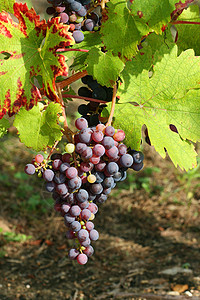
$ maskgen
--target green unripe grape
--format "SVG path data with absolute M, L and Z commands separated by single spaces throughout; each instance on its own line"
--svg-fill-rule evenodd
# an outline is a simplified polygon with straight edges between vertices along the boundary
M 65 119 L 63 116 L 60 116 L 59 118 L 59 122 L 62 123 L 64 123 Z
M 66 154 L 67 153 L 72 154 L 75 150 L 75 145 L 71 143 L 68 143 L 65 147 Z
M 41 102 L 38 103 L 39 109 L 41 112 L 44 108 L 44 104 Z

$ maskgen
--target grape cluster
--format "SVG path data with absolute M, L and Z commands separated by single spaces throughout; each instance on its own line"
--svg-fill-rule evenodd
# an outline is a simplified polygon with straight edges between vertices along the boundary
M 91 75 L 85 75 L 81 80 L 83 84 L 87 85 L 88 86 L 83 86 L 79 88 L 78 93 L 78 95 L 87 98 L 91 98 L 101 100 L 108 102 L 112 101 L 113 92 L 113 88 L 100 85 Z M 98 102 L 91 101 L 87 104 L 82 104 L 78 107 L 78 111 L 80 115 L 88 121 L 89 128 L 90 127 L 94 126 L 100 123 L 99 118 L 99 116 L 104 108 L 107 106 L 106 103 L 101 104 Z
M 94 9 L 88 13 L 88 9 L 90 9 L 90 4 L 91 0 L 82 0 L 78 1 L 74 0 L 47 0 L 52 6 L 47 8 L 46 13 L 55 17 L 60 17 L 60 22 L 69 25 L 69 31 L 71 31 L 73 36 L 76 43 L 81 43 L 84 39 L 84 35 L 83 31 L 93 31 L 98 29 L 101 24 L 101 15 L 100 6 Z
M 99 237 L 99 233 L 94 227 L 93 220 L 98 210 L 98 204 L 105 202 L 112 189 L 115 187 L 117 182 L 122 181 L 126 178 L 128 167 L 138 171 L 143 167 L 143 154 L 139 151 L 128 149 L 123 142 L 125 135 L 124 131 L 119 129 L 115 130 L 113 126 L 106 126 L 103 124 L 98 124 L 94 127 L 88 127 L 88 123 L 86 119 L 81 117 L 75 121 L 75 125 L 78 130 L 74 137 L 74 143 L 68 143 L 65 147 L 65 153 L 53 153 L 49 161 L 45 161 L 41 154 L 37 154 L 32 163 L 25 166 L 25 172 L 30 175 L 36 173 L 46 181 L 46 190 L 52 193 L 52 196 L 55 201 L 55 208 L 64 218 L 64 222 L 68 229 L 66 237 L 75 241 L 77 245 L 69 250 L 69 258 L 73 260 L 76 259 L 79 264 L 85 264 L 93 253 L 94 249 L 91 245 L 91 241 L 96 241 Z

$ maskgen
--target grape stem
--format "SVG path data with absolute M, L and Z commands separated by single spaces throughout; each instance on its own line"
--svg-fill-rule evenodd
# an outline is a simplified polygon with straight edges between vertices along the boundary
M 110 114 L 108 120 L 106 124 L 106 127 L 111 125 L 112 123 L 114 113 L 116 100 L 117 88 L 117 83 L 115 83 L 113 90 L 112 102 Z
M 56 141 L 54 145 L 51 149 L 49 154 L 47 158 L 47 162 L 49 160 L 51 155 L 59 142 L 60 141 Z
M 68 140 L 72 141 L 72 137 L 74 133 L 70 130 L 68 126 L 66 114 L 65 109 L 65 107 L 61 91 L 61 89 L 58 85 L 57 83 L 56 86 L 59 97 L 60 102 L 62 109 L 62 115 L 64 118 L 64 133 Z
M 104 103 L 108 103 L 105 101 L 101 100 L 92 98 L 86 97 L 75 95 L 71 95 L 64 92 L 62 92 L 62 96 L 64 96 L 66 98 L 74 98 L 86 100 L 93 102 Z
M 67 86 L 76 81 L 89 74 L 87 72 L 86 70 L 83 71 L 79 72 L 75 74 L 74 74 L 61 82 L 57 83 L 56 85 L 61 89 L 62 89 Z

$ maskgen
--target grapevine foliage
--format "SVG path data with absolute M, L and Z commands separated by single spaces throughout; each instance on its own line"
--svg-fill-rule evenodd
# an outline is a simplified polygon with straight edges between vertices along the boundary
M 76 45 L 67 25 L 60 23 L 58 18 L 40 21 L 33 8 L 29 10 L 25 4 L 14 3 L 7 0 L 0 5 L 0 59 L 1 65 L 0 82 L 1 86 L 0 103 L 0 114 L 1 118 L 7 113 L 11 116 L 20 110 L 23 105 L 27 109 L 32 108 L 42 97 L 41 92 L 54 102 L 59 100 L 55 84 L 56 78 L 60 75 L 67 75 L 68 69 L 76 71 L 85 70 L 100 84 L 111 88 L 119 77 L 121 79 L 117 94 L 120 98 L 115 108 L 114 123 L 126 131 L 126 143 L 132 147 L 140 149 L 141 129 L 145 123 L 148 130 L 151 143 L 164 158 L 166 149 L 174 164 L 188 170 L 196 165 L 196 154 L 192 142 L 199 141 L 199 57 L 199 41 L 195 38 L 199 31 L 199 26 L 194 23 L 199 21 L 199 8 L 192 0 L 180 1 L 175 0 L 163 1 L 155 0 L 141 1 L 137 0 L 129 2 L 125 1 L 113 0 L 106 4 L 106 8 L 102 10 L 102 22 L 100 31 L 86 32 L 84 41 Z M 53 136 L 45 142 L 37 145 L 21 132 L 20 118 L 25 112 L 21 112 L 14 123 L 18 128 L 21 139 L 26 145 L 35 149 L 43 149 L 47 146 L 52 146 Z M 20 23 L 14 22 L 8 12 L 14 12 Z M 62 128 L 58 125 L 59 134 L 55 136 L 54 141 L 62 137 Z M 170 124 L 175 125 L 178 131 L 178 135 L 170 130 Z M 71 44 L 71 49 L 82 51 L 73 51 L 55 52 L 59 49 L 67 50 Z M 104 110 L 104 116 L 108 115 L 111 104 Z M 170 30 L 175 28 L 176 34 L 172 37 Z M 184 21 L 193 23 L 184 25 Z M 35 80 L 40 83 L 40 90 Z M 40 111 L 36 117 L 40 119 Z M 6 132 L 2 128 L 1 132 Z M 1 124 L 5 124 L 4 120 Z

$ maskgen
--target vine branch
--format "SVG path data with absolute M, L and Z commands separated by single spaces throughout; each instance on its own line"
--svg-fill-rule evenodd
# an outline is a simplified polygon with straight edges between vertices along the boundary
M 58 82 L 56 85 L 61 89 L 62 89 L 67 86 L 76 81 L 89 74 L 87 72 L 86 70 L 83 71 L 79 72 L 75 74 L 74 74 L 61 82 Z
M 117 84 L 116 82 L 113 89 L 113 93 L 112 102 L 110 114 L 108 120 L 106 124 L 106 126 L 110 126 L 112 123 L 114 112 L 116 100 L 117 88 Z
M 64 96 L 66 98 L 74 98 L 86 100 L 93 102 L 103 103 L 107 103 L 106 101 L 92 98 L 86 97 L 75 95 L 71 95 L 64 92 L 62 92 L 62 96 Z

